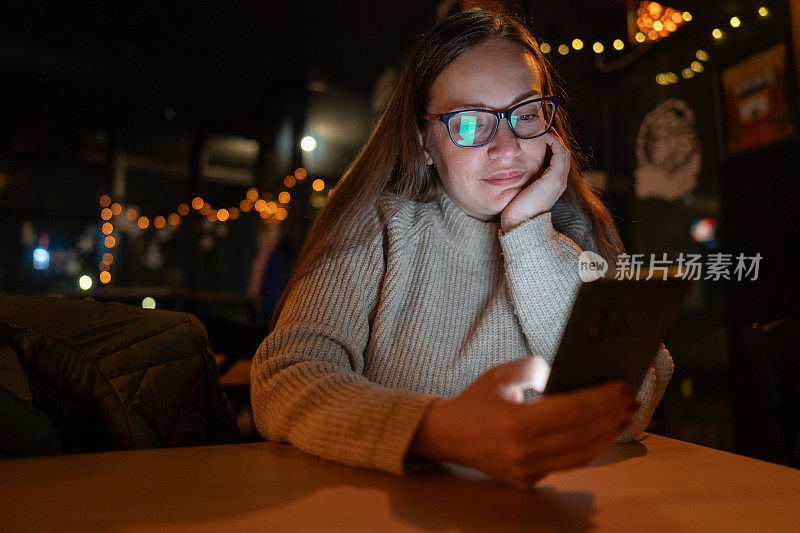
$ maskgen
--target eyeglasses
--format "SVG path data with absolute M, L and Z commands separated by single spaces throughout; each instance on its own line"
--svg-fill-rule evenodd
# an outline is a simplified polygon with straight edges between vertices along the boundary
M 463 110 L 442 114 L 427 114 L 422 117 L 426 120 L 438 120 L 446 124 L 452 142 L 457 146 L 467 148 L 476 148 L 488 144 L 494 137 L 498 129 L 500 119 L 505 118 L 512 132 L 517 138 L 526 139 L 534 138 L 542 135 L 548 131 L 552 125 L 559 102 L 559 96 L 546 96 L 525 101 L 510 107 L 503 111 L 497 111 L 482 109 L 473 109 Z

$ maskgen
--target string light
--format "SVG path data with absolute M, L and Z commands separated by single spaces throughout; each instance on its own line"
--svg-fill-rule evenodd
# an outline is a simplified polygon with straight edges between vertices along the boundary
M 568 54 L 569 52 L 569 48 L 567 45 L 563 44 L 561 44 L 560 46 L 559 44 L 558 50 L 559 54 L 564 55 Z
M 288 188 L 290 188 L 294 186 L 296 182 L 296 178 L 294 176 L 290 175 L 284 178 L 284 185 Z
M 579 50 L 583 49 L 584 45 L 583 41 L 581 39 L 575 38 L 572 42 L 572 46 L 576 51 Z
M 194 209 L 199 211 L 204 205 L 205 203 L 203 199 L 201 197 L 197 196 L 192 200 L 191 204 Z
M 114 237 L 109 235 L 109 236 L 105 237 L 104 242 L 105 247 L 110 249 L 114 247 L 116 243 L 116 241 Z
M 544 42 L 542 43 L 541 43 L 539 47 L 541 52 L 544 54 L 546 54 L 550 53 L 552 49 L 550 44 Z
M 102 229 L 102 233 L 105 235 L 109 235 L 114 232 L 113 231 L 113 225 L 109 222 L 107 222 L 103 224 Z
M 741 23 L 741 20 L 737 17 L 735 16 L 731 18 L 729 22 L 732 27 L 736 28 L 740 27 Z
M 763 6 L 762 6 L 758 8 L 758 12 L 759 16 L 763 17 L 767 17 L 769 15 L 769 11 L 767 7 Z
M 230 216 L 230 214 L 228 210 L 224 208 L 217 210 L 217 218 L 220 222 L 224 222 L 228 220 Z
M 620 39 L 615 39 L 613 42 L 613 48 L 618 51 L 623 49 L 624 47 L 624 42 Z
M 111 275 L 109 271 L 106 270 L 101 272 L 99 278 L 102 284 L 108 284 L 111 280 Z
M 154 226 L 158 229 L 164 228 L 166 225 L 166 220 L 163 216 L 159 215 L 154 218 L 153 222 Z
M 592 47 L 594 52 L 598 54 L 603 52 L 604 48 L 603 44 L 599 42 L 595 42 Z
M 723 36 L 723 32 L 718 28 L 714 28 L 712 31 L 712 35 L 714 39 L 721 39 Z
M 100 215 L 103 220 L 110 220 L 113 215 L 112 211 L 110 208 L 106 207 L 104 208 L 103 208 Z
M 312 184 L 312 189 L 315 191 L 319 192 L 323 190 L 325 186 L 324 180 L 320 179 L 316 179 Z
M 107 195 L 105 194 L 100 197 L 99 203 L 100 202 L 101 207 L 109 207 L 111 203 L 111 198 Z
M 710 58 L 709 57 L 707 52 L 701 49 L 697 50 L 695 55 L 697 59 L 702 61 L 706 61 Z
M 285 191 L 282 191 L 278 196 L 278 201 L 282 204 L 288 204 L 291 198 L 289 193 Z

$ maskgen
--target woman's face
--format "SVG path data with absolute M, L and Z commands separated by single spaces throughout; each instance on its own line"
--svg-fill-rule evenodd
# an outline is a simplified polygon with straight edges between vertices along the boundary
M 486 145 L 478 148 L 459 148 L 451 141 L 445 123 L 431 120 L 423 137 L 426 162 L 435 166 L 449 196 L 466 214 L 481 220 L 494 220 L 521 190 L 541 175 L 546 151 L 545 136 L 529 139 L 518 139 L 511 132 L 507 121 L 503 118 L 492 141 Z M 477 108 L 504 110 L 512 105 L 541 95 L 539 71 L 535 58 L 519 46 L 500 39 L 490 39 L 453 61 L 437 78 L 431 87 L 428 113 L 442 114 L 460 109 Z

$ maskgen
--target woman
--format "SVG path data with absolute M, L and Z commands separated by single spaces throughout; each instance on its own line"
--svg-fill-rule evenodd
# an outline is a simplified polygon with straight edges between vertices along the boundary
M 628 440 L 641 433 L 662 395 L 673 366 L 663 346 L 637 398 L 619 382 L 521 403 L 523 387 L 532 383 L 538 357 L 551 362 L 580 282 L 576 260 L 583 249 L 597 252 L 613 266 L 622 246 L 608 211 L 576 171 L 571 155 L 574 150 L 555 97 L 546 63 L 528 30 L 510 16 L 476 9 L 450 16 L 423 39 L 405 70 L 373 134 L 342 179 L 312 229 L 276 313 L 276 326 L 255 355 L 251 376 L 253 413 L 258 431 L 269 439 L 286 441 L 307 452 L 347 464 L 401 473 L 425 458 L 469 465 L 521 488 L 531 486 L 549 471 L 583 465 L 615 440 Z

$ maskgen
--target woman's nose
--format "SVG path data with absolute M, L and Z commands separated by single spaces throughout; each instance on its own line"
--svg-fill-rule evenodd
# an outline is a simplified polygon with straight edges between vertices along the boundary
M 509 159 L 517 156 L 521 152 L 518 139 L 511 130 L 506 120 L 501 120 L 496 133 L 494 137 L 488 146 L 488 155 L 494 159 Z

